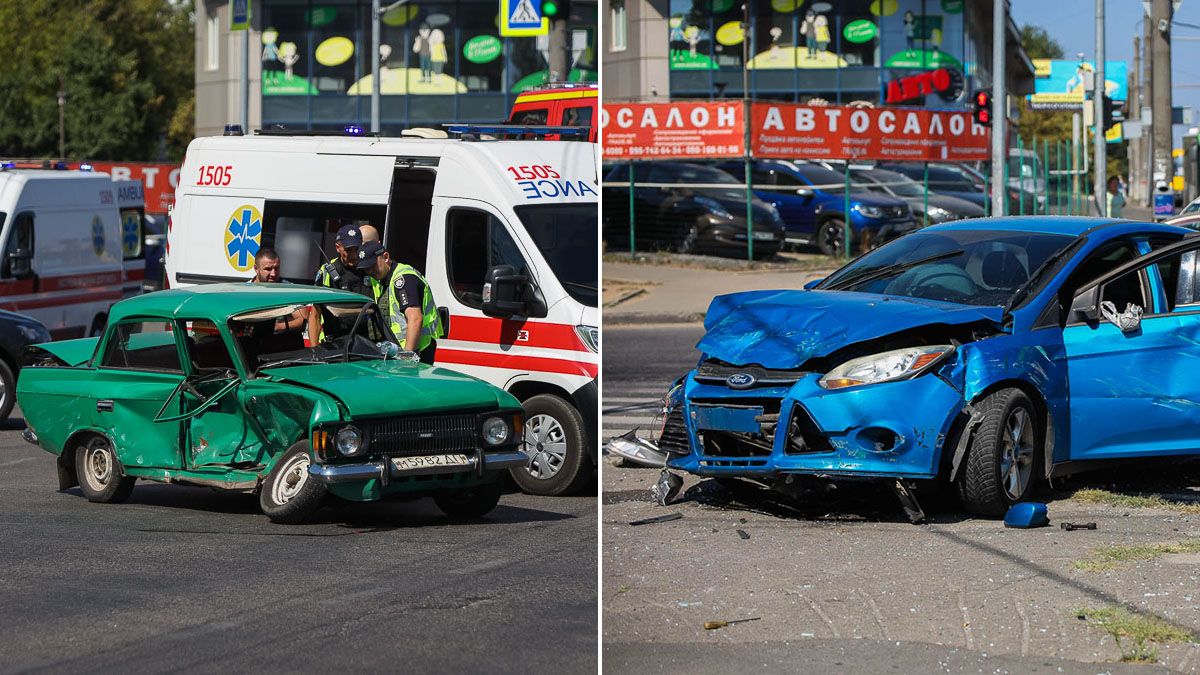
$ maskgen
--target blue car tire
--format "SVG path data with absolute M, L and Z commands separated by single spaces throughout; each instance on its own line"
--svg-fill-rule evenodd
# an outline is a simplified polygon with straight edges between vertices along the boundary
M 845 225 L 844 220 L 837 218 L 831 218 L 821 223 L 817 232 L 817 241 L 818 247 L 822 253 L 828 256 L 841 256 L 843 252 L 845 234 L 843 229 Z M 850 249 L 853 250 L 853 240 Z M 853 239 L 853 231 L 851 235 Z
M 1042 452 L 1041 419 L 1034 404 L 1024 392 L 1015 388 L 1004 388 L 987 395 L 974 406 L 983 417 L 970 441 L 961 475 L 957 486 L 960 499 L 964 507 L 973 514 L 996 517 L 1003 516 L 1010 506 L 1027 498 L 1039 476 L 1037 470 Z

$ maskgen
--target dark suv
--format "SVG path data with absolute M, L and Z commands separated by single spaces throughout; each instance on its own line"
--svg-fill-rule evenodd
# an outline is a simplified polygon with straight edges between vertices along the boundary
M 744 186 L 728 173 L 710 166 L 685 162 L 633 162 L 635 187 L 633 197 L 634 247 L 640 250 L 671 250 L 683 253 L 709 252 L 734 256 L 744 255 L 747 249 L 747 200 Z M 603 197 L 603 236 L 608 250 L 627 250 L 630 244 L 630 162 L 605 166 Z M 756 257 L 769 257 L 777 253 L 783 242 L 783 224 L 776 208 L 757 198 L 752 198 L 754 253 Z

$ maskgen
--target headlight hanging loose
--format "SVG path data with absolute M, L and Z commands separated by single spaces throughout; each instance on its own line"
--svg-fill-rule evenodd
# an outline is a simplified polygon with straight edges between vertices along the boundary
M 898 380 L 914 376 L 928 369 L 954 351 L 954 345 L 935 345 L 899 349 L 850 360 L 831 370 L 819 380 L 819 385 L 826 389 L 837 389 Z

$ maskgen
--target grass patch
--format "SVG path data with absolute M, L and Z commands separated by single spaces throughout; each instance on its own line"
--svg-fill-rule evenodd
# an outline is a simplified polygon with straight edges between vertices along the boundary
M 1200 553 L 1200 539 L 1187 539 L 1180 542 L 1122 546 L 1109 546 L 1093 549 L 1088 557 L 1074 562 L 1073 568 L 1088 571 L 1101 571 L 1114 568 L 1125 562 L 1129 562 L 1150 560 L 1166 554 L 1189 553 Z
M 1200 504 L 1194 503 L 1170 501 L 1157 495 L 1135 495 L 1116 493 L 1094 488 L 1086 488 L 1075 491 L 1070 498 L 1075 501 L 1126 508 L 1153 508 L 1188 514 L 1200 514 Z
M 1196 638 L 1192 633 L 1157 618 L 1134 612 L 1118 607 L 1086 608 L 1076 610 L 1075 617 L 1104 630 L 1112 635 L 1122 655 L 1121 661 L 1147 663 L 1157 661 L 1158 651 L 1157 644 L 1193 642 Z

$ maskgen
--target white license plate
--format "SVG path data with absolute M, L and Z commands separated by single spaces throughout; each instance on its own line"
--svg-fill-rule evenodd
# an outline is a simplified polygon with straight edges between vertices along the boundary
M 445 454 L 437 455 L 392 458 L 393 467 L 398 471 L 431 468 L 447 468 L 454 469 L 471 467 L 470 458 L 465 454 Z
M 775 240 L 775 235 L 770 232 L 754 232 L 753 235 L 754 240 Z

